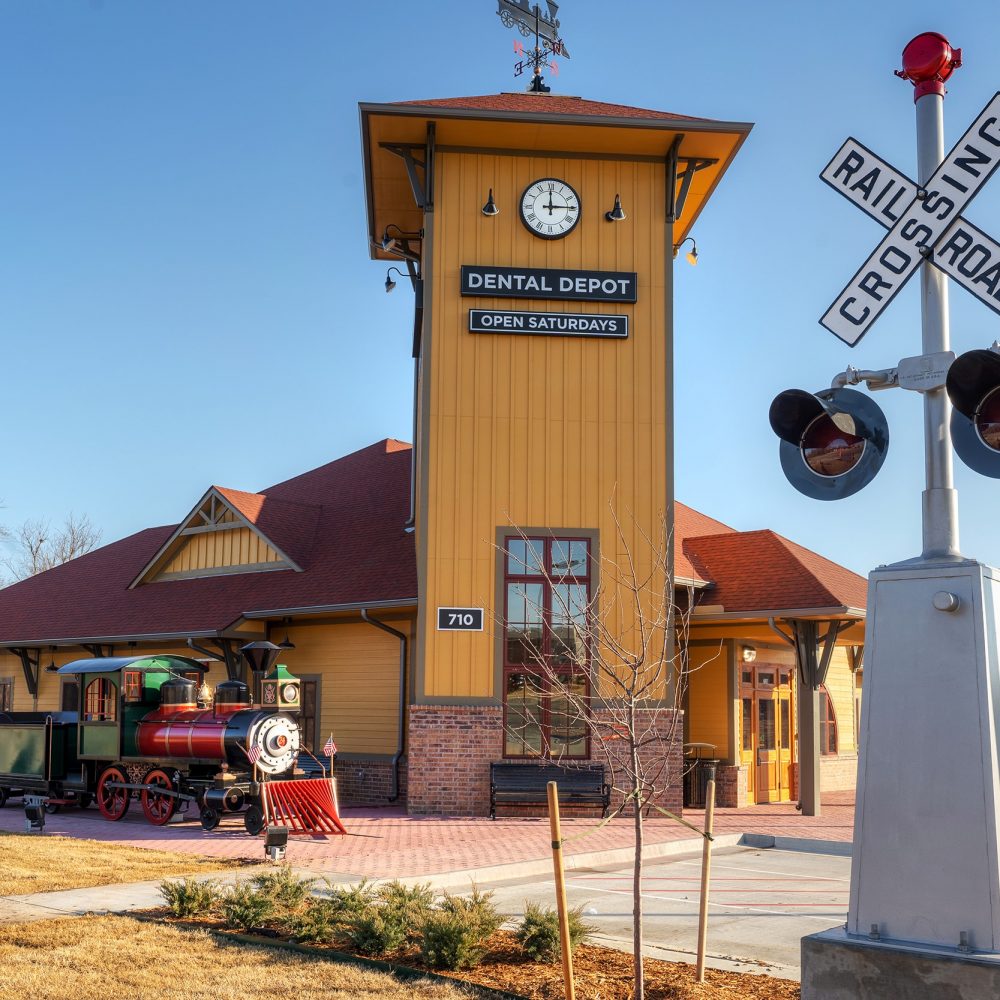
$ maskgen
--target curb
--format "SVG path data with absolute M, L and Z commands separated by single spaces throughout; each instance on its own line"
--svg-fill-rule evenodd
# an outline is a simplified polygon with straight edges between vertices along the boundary
M 552 858 L 541 858 L 528 861 L 421 875 L 399 877 L 398 881 L 409 887 L 428 882 L 436 889 L 447 889 L 466 886 L 471 882 L 481 883 L 515 881 L 540 875 L 552 875 Z M 618 867 L 634 860 L 634 850 L 631 846 L 610 850 L 563 856 L 565 872 L 599 868 Z M 687 854 L 701 854 L 703 837 L 644 845 L 643 860 L 650 860 Z M 740 846 L 744 834 L 734 833 L 716 836 L 713 841 L 713 849 Z M 372 881 L 384 881 L 376 878 Z
M 486 986 L 403 965 L 341 952 L 330 949 L 321 949 L 293 942 L 276 940 L 242 933 L 186 924 L 182 921 L 167 921 L 152 917 L 132 913 L 121 915 L 131 919 L 160 926 L 180 926 L 204 931 L 221 940 L 291 952 L 340 964 L 351 965 L 388 974 L 404 982 L 410 982 L 424 979 L 447 984 L 479 1000 L 529 1000 L 525 996 L 500 989 Z
M 794 852 L 813 853 L 847 857 L 852 855 L 853 841 L 839 841 L 805 838 L 798 838 L 751 833 L 741 835 L 737 845 L 762 849 L 773 849 Z

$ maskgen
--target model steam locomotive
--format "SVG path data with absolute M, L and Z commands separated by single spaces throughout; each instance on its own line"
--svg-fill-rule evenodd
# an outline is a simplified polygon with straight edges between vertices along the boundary
M 78 712 L 0 712 L 0 806 L 12 795 L 40 795 L 52 806 L 75 804 L 86 808 L 93 800 L 107 820 L 120 820 L 137 798 L 148 822 L 161 826 L 194 802 L 205 830 L 217 827 L 223 812 L 243 811 L 245 828 L 252 834 L 259 833 L 265 822 L 261 785 L 270 779 L 292 775 L 300 745 L 298 680 L 280 665 L 260 681 L 262 705 L 254 706 L 248 685 L 237 679 L 219 683 L 209 703 L 202 683 L 206 667 L 197 661 L 176 655 L 84 659 L 59 667 L 59 674 L 75 676 L 79 680 Z

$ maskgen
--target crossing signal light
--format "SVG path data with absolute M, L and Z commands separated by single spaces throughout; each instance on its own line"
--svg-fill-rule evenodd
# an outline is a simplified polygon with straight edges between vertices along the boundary
M 978 473 L 993 478 L 1000 478 L 1000 354 L 993 350 L 977 349 L 959 356 L 951 365 L 947 376 L 946 389 L 954 407 L 951 420 L 951 434 L 955 451 L 964 463 Z
M 796 490 L 814 499 L 833 500 L 851 496 L 870 482 L 881 468 L 887 452 L 889 439 L 887 422 L 880 408 L 861 392 L 845 388 L 835 388 L 812 393 L 796 389 L 786 390 L 774 398 L 769 411 L 769 420 L 774 433 L 781 439 L 779 453 L 782 471 Z

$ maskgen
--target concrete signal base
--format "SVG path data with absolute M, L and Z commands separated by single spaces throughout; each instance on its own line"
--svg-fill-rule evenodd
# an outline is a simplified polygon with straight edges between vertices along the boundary
M 850 938 L 841 927 L 802 938 L 801 946 L 802 966 L 801 1000 L 983 1000 L 1000 997 L 1000 956 L 963 954 L 954 949 L 936 949 L 928 946 Z

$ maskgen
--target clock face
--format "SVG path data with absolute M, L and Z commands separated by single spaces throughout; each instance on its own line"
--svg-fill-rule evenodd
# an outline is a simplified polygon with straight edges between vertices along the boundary
M 579 223 L 581 204 L 577 192 L 566 182 L 553 178 L 546 178 L 532 182 L 522 194 L 519 209 L 522 222 L 536 236 L 546 239 L 557 239 L 567 236 Z

